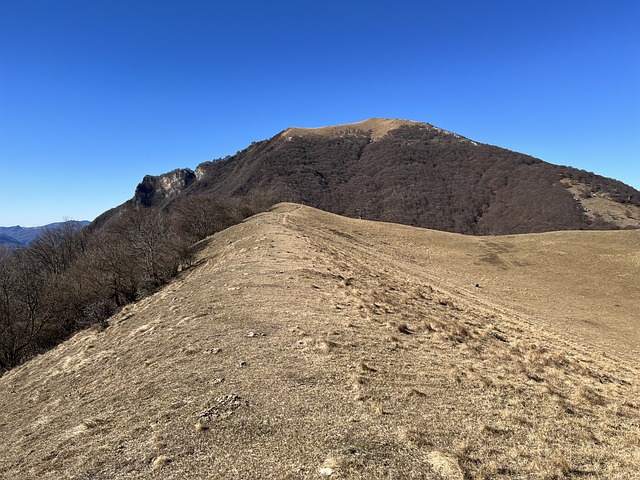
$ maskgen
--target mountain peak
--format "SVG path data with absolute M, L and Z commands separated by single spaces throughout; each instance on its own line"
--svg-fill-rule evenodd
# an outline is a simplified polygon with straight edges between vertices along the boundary
M 549 164 L 530 156 L 486 144 L 480 144 L 458 134 L 426 123 L 401 119 L 371 118 L 360 122 L 315 128 L 288 128 L 270 139 L 258 142 L 228 158 L 200 164 L 196 170 L 156 177 L 146 177 L 136 190 L 132 205 L 167 207 L 192 195 L 209 194 L 221 198 L 260 198 L 271 203 L 282 200 L 297 202 L 352 217 L 395 222 L 453 232 L 486 235 L 541 232 L 551 230 L 640 228 L 640 192 L 622 183 L 568 167 Z
M 399 119 L 375 118 L 371 118 L 363 121 L 352 123 L 312 128 L 308 128 L 292 127 L 282 132 L 281 136 L 289 137 L 315 135 L 328 136 L 336 136 L 343 132 L 351 130 L 372 131 L 372 140 L 376 141 L 380 139 L 390 131 L 406 125 L 420 125 L 435 128 L 428 124 L 409 120 Z

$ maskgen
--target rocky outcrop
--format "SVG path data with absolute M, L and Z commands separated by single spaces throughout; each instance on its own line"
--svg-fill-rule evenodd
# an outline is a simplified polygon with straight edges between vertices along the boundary
M 154 206 L 183 192 L 185 188 L 192 184 L 196 179 L 195 173 L 189 169 L 177 169 L 170 172 L 157 176 L 147 175 L 137 187 L 133 199 L 136 206 L 149 207 Z

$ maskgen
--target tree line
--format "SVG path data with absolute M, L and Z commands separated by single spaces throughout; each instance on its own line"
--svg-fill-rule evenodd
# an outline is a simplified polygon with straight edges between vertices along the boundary
M 166 208 L 131 208 L 121 210 L 99 229 L 81 228 L 74 222 L 66 222 L 56 228 L 47 229 L 27 247 L 16 250 L 0 249 L 0 374 L 53 347 L 81 329 L 97 324 L 100 329 L 108 326 L 108 319 L 122 307 L 155 291 L 180 272 L 193 266 L 197 251 L 197 242 L 264 209 L 268 206 L 252 199 L 222 201 L 210 195 L 204 194 L 182 198 Z

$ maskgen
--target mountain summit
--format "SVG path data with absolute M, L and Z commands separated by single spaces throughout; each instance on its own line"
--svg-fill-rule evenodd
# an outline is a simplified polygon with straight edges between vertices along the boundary
M 267 140 L 254 143 L 229 158 L 202 163 L 195 170 L 183 169 L 159 176 L 147 176 L 137 188 L 133 199 L 125 205 L 170 208 L 190 195 L 205 194 L 222 199 L 250 197 L 266 199 L 271 202 L 288 201 L 300 203 L 350 217 L 393 222 L 459 233 L 480 235 L 526 233 L 563 230 L 640 228 L 640 192 L 620 182 L 570 167 L 554 165 L 524 154 L 477 142 L 429 124 L 396 119 L 374 118 L 357 123 L 317 128 L 289 128 Z
M 358 122 L 331 126 L 312 128 L 304 128 L 292 127 L 279 134 L 286 138 L 297 136 L 307 136 L 318 135 L 330 137 L 343 135 L 347 132 L 354 132 L 359 131 L 370 132 L 372 140 L 376 141 L 382 138 L 389 132 L 403 126 L 412 126 L 419 125 L 436 128 L 428 124 L 408 120 L 398 119 L 373 118 Z

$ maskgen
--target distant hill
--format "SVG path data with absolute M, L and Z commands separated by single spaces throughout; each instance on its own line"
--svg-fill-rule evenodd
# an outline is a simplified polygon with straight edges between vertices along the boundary
M 18 246 L 22 245 L 22 243 L 12 237 L 9 236 L 4 234 L 0 234 L 0 245 L 14 246 Z
M 44 226 L 28 227 L 17 226 L 7 227 L 0 227 L 0 245 L 5 244 L 10 245 L 27 245 L 40 235 L 47 229 L 58 228 L 66 222 L 56 222 Z M 88 225 L 90 221 L 72 221 L 81 227 Z
M 359 123 L 314 129 L 290 128 L 267 140 L 253 143 L 247 148 L 230 157 L 201 164 L 194 171 L 187 169 L 176 170 L 160 176 L 146 176 L 136 189 L 134 197 L 123 206 L 161 207 L 170 210 L 190 196 L 204 194 L 224 199 L 252 197 L 276 201 L 293 201 L 351 217 L 394 222 L 452 232 L 480 235 L 524 233 L 563 230 L 640 228 L 640 192 L 621 182 L 571 167 L 554 165 L 524 154 L 477 142 L 428 124 L 401 120 L 371 119 Z M 113 215 L 117 208 L 98 219 L 98 224 Z

